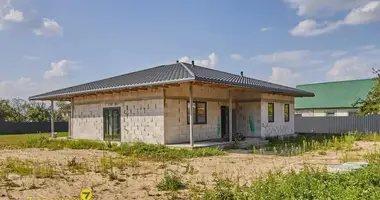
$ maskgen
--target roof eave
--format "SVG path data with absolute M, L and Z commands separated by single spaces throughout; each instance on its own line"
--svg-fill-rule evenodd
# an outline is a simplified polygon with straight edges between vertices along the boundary
M 118 90 L 129 89 L 141 87 L 145 87 L 161 85 L 176 83 L 186 82 L 190 82 L 194 80 L 194 79 L 195 78 L 191 77 L 190 78 L 178 79 L 167 81 L 160 81 L 152 83 L 134 84 L 135 85 L 121 86 L 113 87 L 97 89 L 90 90 L 84 91 L 73 92 L 69 93 L 65 93 L 54 95 L 46 95 L 42 94 L 29 97 L 28 99 L 32 101 L 39 100 L 54 100 L 61 99 L 70 98 L 77 95 L 90 94 L 96 93 L 99 92 L 106 92 Z M 51 91 L 54 92 L 56 91 Z

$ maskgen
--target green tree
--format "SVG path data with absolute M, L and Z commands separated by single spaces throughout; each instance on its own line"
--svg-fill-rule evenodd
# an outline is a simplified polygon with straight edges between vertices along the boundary
M 69 119 L 69 115 L 71 111 L 71 104 L 67 102 L 63 101 L 57 101 L 56 104 L 57 109 L 55 111 L 55 115 L 54 113 L 55 119 L 55 121 L 59 122 L 64 121 L 68 121 Z
M 14 111 L 12 107 L 10 105 L 9 100 L 4 99 L 0 99 L 0 119 L 2 119 L 6 121 L 12 121 L 13 119 Z
M 26 113 L 27 113 L 29 105 L 28 101 L 18 98 L 14 98 L 10 100 L 9 103 L 12 108 L 12 110 L 11 114 L 12 120 L 10 121 L 17 122 L 23 122 L 27 121 Z
M 30 102 L 26 115 L 27 117 L 27 121 L 32 122 L 46 122 L 50 120 L 50 115 L 49 108 L 47 107 L 45 103 L 32 102 L 31 104 Z
M 373 69 L 375 75 L 376 73 L 376 80 L 375 84 L 364 100 L 360 99 L 356 101 L 353 105 L 360 105 L 358 114 L 361 115 L 376 114 L 380 114 L 380 70 L 377 70 Z

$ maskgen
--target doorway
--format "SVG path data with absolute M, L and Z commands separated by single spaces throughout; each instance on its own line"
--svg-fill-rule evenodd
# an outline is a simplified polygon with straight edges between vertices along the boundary
M 229 140 L 229 107 L 227 106 L 221 106 L 221 136 L 224 140 L 225 139 Z

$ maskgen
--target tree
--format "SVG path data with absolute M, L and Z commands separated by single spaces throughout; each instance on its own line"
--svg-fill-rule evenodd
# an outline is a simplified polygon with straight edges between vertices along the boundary
M 58 101 L 56 102 L 57 110 L 55 112 L 55 121 L 59 122 L 62 121 L 68 121 L 69 117 L 69 113 L 71 112 L 71 104 L 67 102 L 63 101 Z
M 376 80 L 375 84 L 364 100 L 360 99 L 359 99 L 352 105 L 360 105 L 358 114 L 361 115 L 376 114 L 380 114 L 380 70 L 377 70 L 373 69 L 373 73 L 376 74 Z
M 9 100 L 4 99 L 0 99 L 0 118 L 6 121 L 12 121 L 14 112 L 13 108 L 10 105 Z
M 33 102 L 31 103 L 30 103 L 26 114 L 27 120 L 27 121 L 32 122 L 46 122 L 50 120 L 50 115 L 49 108 L 47 107 L 45 103 L 41 103 Z
M 29 104 L 26 100 L 18 98 L 14 98 L 9 102 L 12 109 L 12 113 L 11 115 L 13 119 L 12 121 L 17 122 L 25 122 L 27 118 L 26 116 L 26 112 L 27 114 Z

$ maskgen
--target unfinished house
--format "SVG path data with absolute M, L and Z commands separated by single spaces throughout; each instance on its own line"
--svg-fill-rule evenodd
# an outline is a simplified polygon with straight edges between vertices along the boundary
M 75 139 L 108 140 L 126 142 L 141 142 L 157 144 L 187 144 L 191 146 L 203 141 L 218 141 L 232 142 L 232 133 L 240 133 L 249 138 L 262 138 L 294 134 L 294 97 L 310 97 L 315 94 L 308 92 L 247 77 L 242 74 L 238 75 L 202 67 L 187 63 L 178 62 L 174 64 L 164 65 L 88 83 L 54 91 L 30 97 L 29 100 L 48 100 L 52 102 L 57 101 L 71 101 L 72 109 L 69 127 L 70 136 Z

